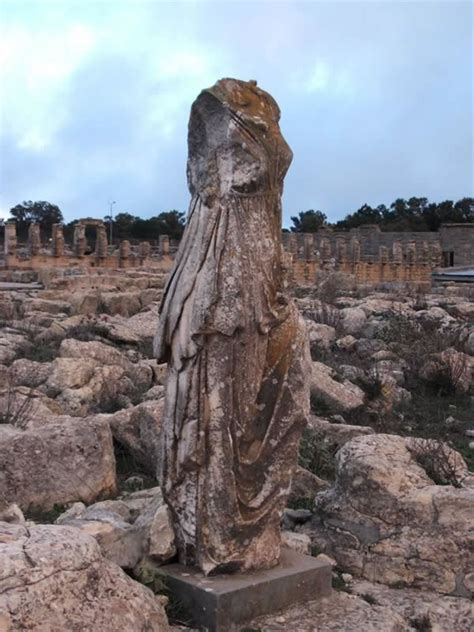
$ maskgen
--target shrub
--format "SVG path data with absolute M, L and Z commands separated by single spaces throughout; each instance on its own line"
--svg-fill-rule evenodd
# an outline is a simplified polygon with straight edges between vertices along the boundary
M 28 423 L 31 419 L 34 413 L 34 393 L 33 389 L 28 390 L 23 398 L 18 391 L 8 379 L 6 389 L 0 392 L 0 397 L 3 396 L 4 400 L 3 406 L 0 412 L 0 424 L 10 424 L 21 429 L 25 429 Z
M 317 476 L 325 479 L 334 480 L 335 476 L 335 460 L 334 456 L 336 450 L 331 450 L 320 435 L 306 428 L 303 432 L 300 442 L 299 451 L 299 465 L 308 470 Z
M 464 354 L 455 352 L 442 358 L 435 358 L 430 364 L 429 378 L 427 378 L 430 386 L 434 389 L 436 393 L 443 396 L 448 395 L 452 395 L 463 389 L 463 383 L 465 379 L 467 368 L 467 360 Z
M 411 440 L 410 450 L 418 464 L 422 467 L 431 480 L 438 485 L 451 485 L 457 488 L 461 488 L 466 472 L 463 461 L 457 453 L 445 442 L 432 439 L 419 438 L 415 438 Z

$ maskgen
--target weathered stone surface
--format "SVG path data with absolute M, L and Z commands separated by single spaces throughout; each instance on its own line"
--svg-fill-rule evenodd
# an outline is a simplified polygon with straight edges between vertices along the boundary
M 303 499 L 312 503 L 316 494 L 329 486 L 328 482 L 320 478 L 311 472 L 302 467 L 298 466 L 295 472 L 292 480 L 291 491 L 289 498 L 289 502 L 301 501 Z
M 33 509 L 50 510 L 56 504 L 63 504 L 79 500 L 90 503 L 101 497 L 115 493 L 116 484 L 115 465 L 111 433 L 108 424 L 96 419 L 81 420 L 62 418 L 61 423 L 52 423 L 23 431 L 8 425 L 0 425 L 0 495 L 9 501 L 17 503 L 23 510 Z
M 162 458 L 161 442 L 162 432 L 162 422 L 164 407 L 164 398 L 144 402 L 134 407 L 122 410 L 109 416 L 103 416 L 108 419 L 114 438 L 121 444 L 125 446 L 135 460 L 143 466 L 149 474 L 154 476 Z
M 46 362 L 42 363 L 26 359 L 19 359 L 14 361 L 10 367 L 9 375 L 12 384 L 16 386 L 26 386 L 31 388 L 35 388 L 46 381 L 52 369 L 51 363 Z
M 337 381 L 332 377 L 336 374 L 329 367 L 319 362 L 312 362 L 311 387 L 311 395 L 322 400 L 327 407 L 333 412 L 346 412 L 358 408 L 364 404 L 365 396 L 363 391 L 357 386 L 347 380 L 341 382 Z
M 307 326 L 309 335 L 310 343 L 317 346 L 319 348 L 327 351 L 330 349 L 336 338 L 336 330 L 332 327 L 328 325 L 307 321 Z
M 389 585 L 401 584 L 449 594 L 469 595 L 470 590 L 464 579 L 472 569 L 474 562 L 474 552 L 471 534 L 474 524 L 474 489 L 465 464 L 460 455 L 447 449 L 446 453 L 464 487 L 458 489 L 450 485 L 437 485 L 414 457 L 418 444 L 411 439 L 384 434 L 358 437 L 345 444 L 337 455 L 337 479 L 334 487 L 317 495 L 315 502 L 316 512 L 310 526 L 304 525 L 300 529 L 312 535 L 314 542 L 329 554 L 334 556 L 341 567 L 356 575 Z
M 308 431 L 315 434 L 318 440 L 328 448 L 331 452 L 335 452 L 342 447 L 345 443 L 358 436 L 374 434 L 374 430 L 368 426 L 361 426 L 338 423 L 332 423 L 327 420 L 317 416 L 311 415 L 308 424 Z
M 367 320 L 367 316 L 363 309 L 359 307 L 348 307 L 341 310 L 341 315 L 342 319 L 341 326 L 343 330 L 346 334 L 354 335 L 360 332 L 364 326 Z
M 3 499 L 0 502 L 0 522 L 10 523 L 17 524 L 25 524 L 25 519 L 23 513 L 17 504 L 4 504 Z
M 175 537 L 168 508 L 164 504 L 160 488 L 159 487 L 132 494 L 119 500 L 102 501 L 87 507 L 77 503 L 57 519 L 58 524 L 72 526 L 93 537 L 98 541 L 103 555 L 111 561 L 126 569 L 134 569 L 145 557 L 150 557 L 154 562 L 163 563 L 173 558 L 176 553 L 174 541 Z
M 412 628 L 419 630 L 424 621 L 425 629 L 442 632 L 451 630 L 458 632 L 469 632 L 472 628 L 472 624 L 474 620 L 474 604 L 471 600 L 463 598 L 442 596 L 437 593 L 411 589 L 391 589 L 386 586 L 362 580 L 356 580 L 351 583 L 351 592 L 367 599 L 371 598 L 376 605 L 393 610 L 403 617 Z
M 290 531 L 281 531 L 282 545 L 295 551 L 302 554 L 309 555 L 311 554 L 311 541 L 310 537 L 306 535 L 301 533 L 297 533 Z
M 46 396 L 40 391 L 25 387 L 13 387 L 7 383 L 7 387 L 0 390 L 0 413 L 5 420 L 6 424 L 11 424 L 19 428 L 31 428 L 37 425 L 41 425 L 52 420 L 63 412 L 61 406 L 54 400 Z
M 308 409 L 309 350 L 305 326 L 285 289 L 281 243 L 281 190 L 292 155 L 279 130 L 279 109 L 272 97 L 251 83 L 226 78 L 200 94 L 192 107 L 189 129 L 188 183 L 192 196 L 190 217 L 161 304 L 155 347 L 157 358 L 169 361 L 163 430 L 164 442 L 161 477 L 165 498 L 172 508 L 181 563 L 198 565 L 204 572 L 271 567 L 278 563 L 280 552 L 279 520 L 290 488 L 291 475 L 296 465 L 298 442 Z
M 67 630 L 98 630 L 105 632 L 148 630 L 152 632 L 167 632 L 169 628 L 162 598 L 157 597 L 149 590 L 131 579 L 117 566 L 102 557 L 99 547 L 94 539 L 71 527 L 48 525 L 23 526 L 0 523 L 0 611 L 3 617 L 0 622 L 1 629 L 10 632 L 29 629 L 41 632 L 63 632 Z
M 347 335 L 337 339 L 335 343 L 336 347 L 344 351 L 351 351 L 356 346 L 357 340 L 353 335 Z
M 465 344 L 465 352 L 470 355 L 474 357 L 474 332 L 470 333 L 466 339 Z
M 290 629 L 295 629 L 296 622 L 298 632 L 354 632 L 364 630 L 364 632 L 412 632 L 413 628 L 398 614 L 392 608 L 369 604 L 359 597 L 343 592 L 335 592 L 330 596 L 314 601 L 306 601 L 275 613 L 254 619 L 248 625 L 249 629 L 263 630 L 267 632 L 286 632 Z

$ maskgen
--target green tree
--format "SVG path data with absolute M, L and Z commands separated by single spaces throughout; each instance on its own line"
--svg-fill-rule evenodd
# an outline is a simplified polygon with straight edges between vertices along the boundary
M 122 239 L 127 239 L 131 236 L 133 232 L 133 228 L 138 218 L 134 216 L 127 212 L 121 212 L 116 215 L 113 221 L 113 234 L 115 238 Z
M 150 231 L 153 235 L 153 237 L 160 235 L 167 235 L 171 238 L 176 239 L 180 239 L 184 231 L 185 223 L 185 213 L 174 210 L 163 212 L 156 216 L 149 219 L 150 227 Z
M 17 234 L 22 239 L 27 238 L 28 227 L 30 223 L 35 222 L 40 224 L 43 234 L 45 238 L 50 238 L 52 231 L 52 224 L 63 222 L 63 216 L 61 211 L 58 206 L 45 201 L 26 201 L 10 209 L 10 215 L 16 220 L 17 226 Z
M 336 223 L 336 229 L 341 230 L 345 230 L 358 227 L 359 226 L 367 224 L 379 224 L 381 221 L 381 208 L 380 206 L 375 209 L 367 204 L 363 204 L 358 210 L 353 213 L 348 215 L 342 220 Z M 385 207 L 382 205 L 384 210 L 386 211 Z
M 299 232 L 308 233 L 315 232 L 322 227 L 327 225 L 327 218 L 326 214 L 319 210 L 309 210 L 304 212 L 300 212 L 298 216 L 292 216 L 290 220 L 294 223 L 290 230 L 293 232 Z

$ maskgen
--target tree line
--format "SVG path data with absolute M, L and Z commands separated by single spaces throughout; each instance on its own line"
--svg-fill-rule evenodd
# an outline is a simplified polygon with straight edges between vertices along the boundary
M 344 219 L 331 224 L 327 219 L 326 214 L 319 210 L 310 210 L 301 212 L 296 216 L 291 217 L 292 225 L 290 229 L 293 232 L 314 232 L 324 227 L 342 231 L 368 224 L 378 225 L 384 231 L 438 231 L 442 223 L 465 223 L 474 222 L 474 197 L 465 197 L 455 202 L 448 200 L 437 203 L 429 202 L 427 197 L 412 197 L 407 200 L 399 198 L 388 206 L 382 204 L 375 207 L 365 204 L 354 212 L 347 215 Z
M 175 210 L 170 210 L 149 218 L 144 219 L 126 212 L 119 213 L 113 218 L 109 215 L 103 218 L 110 235 L 110 228 L 112 223 L 112 232 L 114 240 L 130 239 L 141 240 L 155 240 L 160 235 L 168 235 L 174 239 L 180 239 L 184 230 L 185 222 L 185 213 Z M 77 220 L 65 223 L 62 212 L 58 206 L 45 201 L 26 201 L 10 209 L 10 217 L 16 221 L 17 233 L 18 238 L 23 241 L 27 239 L 29 225 L 33 222 L 40 224 L 43 240 L 51 239 L 53 223 L 64 223 L 64 233 L 66 241 L 72 241 L 74 228 Z M 93 239 L 94 230 L 89 231 Z
M 388 206 L 382 204 L 375 207 L 365 204 L 339 221 L 330 224 L 325 213 L 320 210 L 308 210 L 291 217 L 292 224 L 289 230 L 293 232 L 315 232 L 322 228 L 331 228 L 342 232 L 367 224 L 376 224 L 384 231 L 437 231 L 443 223 L 463 223 L 474 222 L 474 198 L 466 197 L 456 201 L 446 200 L 439 203 L 429 202 L 427 197 L 412 197 L 407 200 L 399 198 Z M 127 212 L 120 212 L 112 218 L 109 214 L 103 218 L 110 233 L 111 226 L 114 240 L 155 240 L 161 235 L 169 235 L 170 238 L 179 240 L 184 230 L 185 222 L 185 213 L 175 210 L 169 210 L 145 219 Z M 58 206 L 45 201 L 26 201 L 10 209 L 10 217 L 16 220 L 18 238 L 23 241 L 27 239 L 29 223 L 35 222 L 41 225 L 43 240 L 51 238 L 53 223 L 64 223 L 63 214 Z M 75 220 L 64 224 L 64 233 L 67 241 L 72 241 Z

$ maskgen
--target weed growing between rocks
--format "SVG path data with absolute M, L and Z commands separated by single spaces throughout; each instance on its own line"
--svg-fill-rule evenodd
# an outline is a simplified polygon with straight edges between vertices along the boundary
M 426 615 L 421 615 L 417 617 L 414 617 L 408 620 L 410 624 L 417 632 L 431 632 L 433 630 L 429 615 L 425 614 Z
M 20 429 L 25 429 L 33 416 L 35 411 L 34 398 L 34 393 L 33 389 L 29 389 L 22 397 L 16 388 L 12 384 L 8 378 L 6 389 L 0 392 L 0 396 L 3 400 L 0 410 L 0 424 L 9 424 Z
M 117 484 L 120 491 L 136 491 L 140 489 L 148 489 L 156 486 L 157 482 L 136 458 L 128 448 L 114 439 L 114 453 L 116 462 Z
M 361 598 L 369 604 L 372 605 L 378 605 L 378 601 L 369 593 L 364 593 L 359 595 Z
M 335 450 L 331 451 L 318 435 L 309 429 L 305 429 L 300 440 L 299 453 L 299 465 L 317 476 L 326 480 L 335 480 L 335 458 L 334 460 Z
M 17 348 L 15 359 L 25 359 L 42 363 L 52 362 L 58 355 L 62 338 L 57 336 L 52 336 L 48 338 L 41 337 L 37 328 L 29 324 L 27 324 L 19 330 L 26 339 Z
M 55 503 L 51 510 L 44 510 L 40 508 L 33 508 L 28 511 L 24 514 L 26 519 L 37 523 L 44 524 L 54 524 L 59 516 L 67 510 L 66 506 L 61 504 Z
M 410 451 L 414 454 L 416 460 L 432 481 L 439 485 L 451 485 L 457 488 L 461 488 L 465 472 L 463 467 L 455 452 L 444 442 L 431 439 L 414 438 L 410 447 Z
M 192 622 L 183 604 L 170 589 L 167 580 L 166 576 L 159 567 L 151 562 L 148 561 L 135 568 L 131 576 L 138 581 L 153 591 L 154 594 L 165 596 L 168 602 L 165 608 L 170 625 L 175 625 L 188 627 L 192 627 Z

